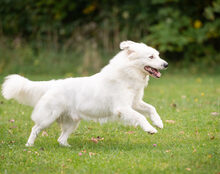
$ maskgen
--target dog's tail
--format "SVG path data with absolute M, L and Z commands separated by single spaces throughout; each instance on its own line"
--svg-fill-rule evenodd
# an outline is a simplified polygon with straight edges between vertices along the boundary
M 39 100 L 50 88 L 54 81 L 40 81 L 36 82 L 28 80 L 28 79 L 23 77 L 19 75 L 13 74 L 15 75 L 10 75 L 6 77 L 4 82 L 2 86 L 2 95 L 3 95 L 5 99 L 14 99 L 18 101 L 19 103 L 31 106 L 35 106 Z

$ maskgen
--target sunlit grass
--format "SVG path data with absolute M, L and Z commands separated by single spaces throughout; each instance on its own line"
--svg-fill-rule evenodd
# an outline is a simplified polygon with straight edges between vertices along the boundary
M 69 138 L 69 143 L 73 146 L 69 148 L 60 147 L 57 142 L 60 132 L 58 125 L 54 124 L 51 128 L 47 129 L 48 136 L 44 136 L 40 135 L 37 139 L 34 147 L 28 148 L 24 146 L 30 133 L 33 123 L 30 118 L 32 108 L 21 105 L 14 101 L 6 101 L 0 96 L 0 173 L 205 173 L 203 174 L 220 172 L 220 147 L 219 143 L 220 113 L 220 76 L 209 76 L 171 75 L 167 74 L 158 80 L 151 80 L 145 94 L 145 101 L 156 107 L 164 122 L 164 129 L 158 131 L 158 134 L 152 135 L 147 134 L 139 128 L 124 126 L 118 123 L 109 123 L 102 125 L 92 122 L 82 122 L 74 134 Z M 31 79 L 40 80 L 44 79 L 57 78 L 52 76 L 30 76 Z M 105 139 L 94 143 L 90 138 L 98 136 Z

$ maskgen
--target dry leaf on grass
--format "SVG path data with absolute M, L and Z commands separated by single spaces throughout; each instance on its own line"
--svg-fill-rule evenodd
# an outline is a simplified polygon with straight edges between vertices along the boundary
M 134 131 L 129 131 L 124 133 L 128 134 L 134 134 L 136 132 Z
M 13 134 L 13 131 L 12 130 L 8 130 L 9 133 L 12 134 Z
M 90 157 L 96 155 L 96 153 L 90 152 L 89 151 L 89 155 Z
M 179 134 L 184 134 L 184 131 L 180 131 Z
M 10 144 L 14 144 L 16 142 L 12 140 L 8 143 Z
M 14 125 L 15 126 L 12 126 L 8 129 L 14 129 L 18 127 Z
M 187 171 L 191 171 L 191 168 L 186 168 Z
M 48 136 L 48 133 L 45 131 L 43 131 L 42 134 L 42 136 Z
M 194 153 L 198 150 L 194 149 L 193 152 Z
M 173 124 L 176 122 L 173 120 L 166 120 L 165 122 Z
M 83 150 L 80 152 L 85 153 L 86 153 L 86 150 Z
M 171 103 L 170 106 L 176 108 L 177 106 L 177 104 L 175 103 Z
M 72 162 L 72 159 L 67 159 L 68 162 Z
M 100 142 L 100 140 L 104 140 L 104 138 L 103 137 L 97 136 L 97 138 Z
M 210 138 L 211 140 L 215 139 L 215 136 L 211 136 Z
M 97 144 L 99 140 L 100 141 L 104 140 L 104 138 L 102 138 L 98 136 L 97 137 L 97 138 L 92 137 L 91 140 L 93 142 Z
M 14 123 L 16 121 L 14 119 L 10 119 L 9 122 Z
M 211 115 L 214 116 L 218 116 L 220 114 L 217 112 L 212 112 Z

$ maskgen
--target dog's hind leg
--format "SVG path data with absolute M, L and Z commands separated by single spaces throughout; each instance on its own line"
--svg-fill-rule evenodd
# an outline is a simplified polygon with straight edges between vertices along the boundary
M 61 111 L 59 109 L 55 110 L 48 109 L 45 105 L 41 107 L 36 107 L 33 112 L 32 114 L 32 118 L 35 123 L 35 126 L 33 126 L 31 133 L 28 140 L 26 144 L 26 146 L 31 146 L 33 145 L 35 140 L 37 136 L 40 132 L 42 130 L 48 127 L 61 115 Z
M 29 146 L 33 146 L 35 140 L 37 136 L 40 132 L 42 130 L 40 126 L 36 124 L 36 125 L 32 127 L 32 130 L 28 140 L 26 144 L 24 144 L 28 147 Z
M 59 138 L 58 137 L 58 141 L 61 146 L 65 146 L 70 147 L 70 146 L 67 141 L 68 138 L 71 133 L 75 130 L 76 130 L 79 124 L 80 120 L 74 120 L 71 118 L 67 116 L 63 116 L 58 119 L 58 123 L 60 124 L 62 132 Z

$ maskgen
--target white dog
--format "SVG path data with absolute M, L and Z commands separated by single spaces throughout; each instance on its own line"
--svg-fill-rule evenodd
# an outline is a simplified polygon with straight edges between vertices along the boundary
M 149 75 L 156 78 L 160 78 L 161 75 L 159 71 L 168 67 L 168 63 L 160 58 L 157 50 L 142 43 L 138 43 L 131 41 L 124 41 L 120 43 L 121 51 L 111 60 L 109 64 L 102 69 L 101 72 L 89 77 L 69 78 L 61 80 L 41 81 L 31 81 L 18 75 L 11 75 L 6 78 L 2 88 L 2 95 L 7 99 L 15 99 L 20 103 L 34 107 L 34 109 L 31 117 L 35 124 L 28 140 L 26 146 L 32 146 L 36 138 L 40 131 L 48 127 L 49 127 L 56 119 L 61 126 L 62 132 L 58 140 L 59 143 L 64 146 L 69 146 L 67 140 L 70 134 L 75 130 L 82 119 L 103 122 L 110 120 L 119 120 L 134 126 L 139 126 L 145 131 L 152 134 L 158 132 L 146 119 L 144 115 L 148 115 L 154 125 L 160 128 L 163 128 L 163 124 L 161 119 L 154 107 L 149 104 L 145 103 L 142 99 L 144 92 L 144 88 L 148 85 Z

